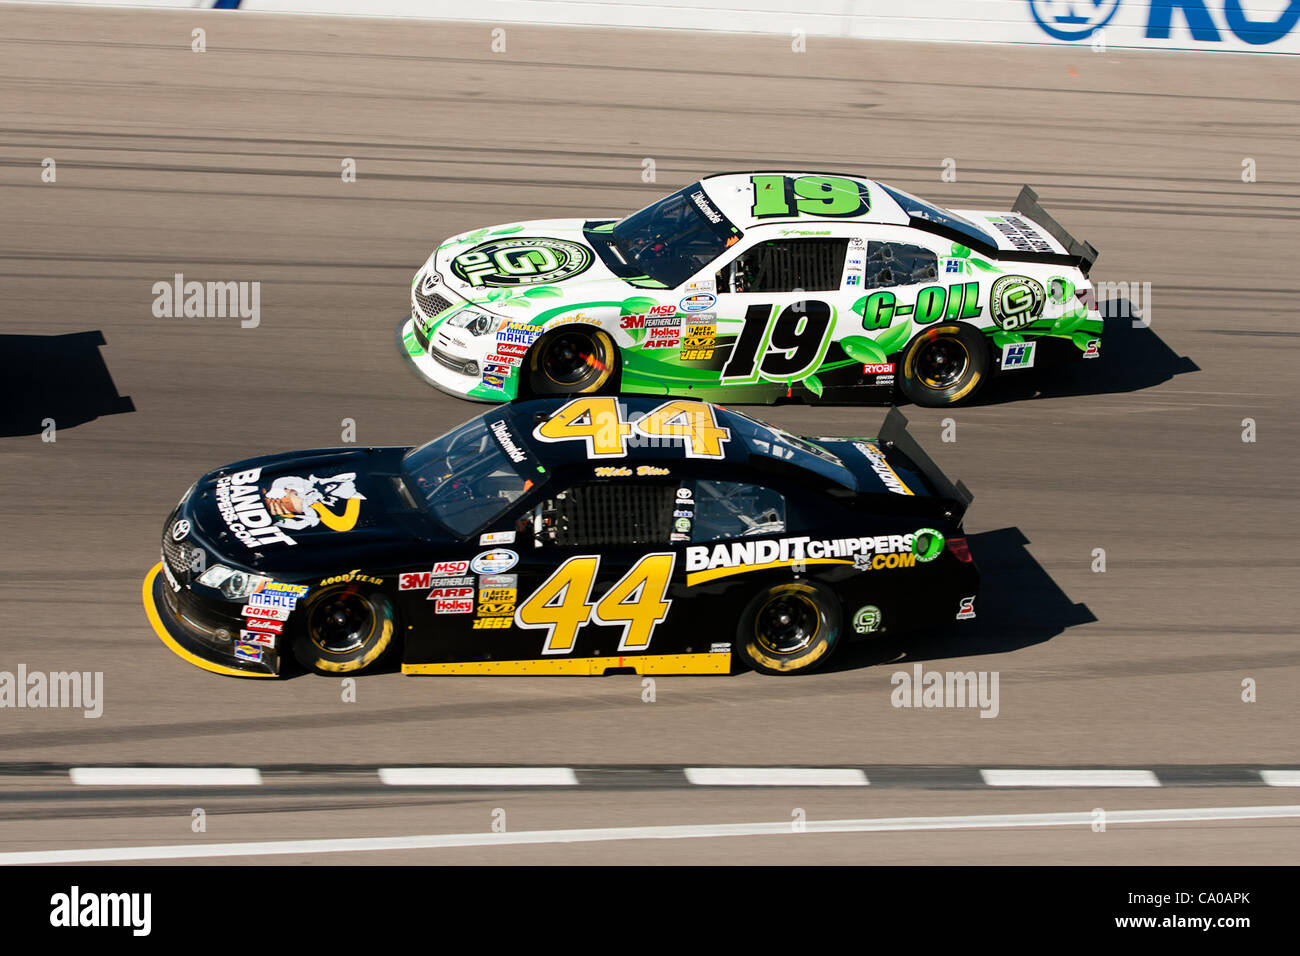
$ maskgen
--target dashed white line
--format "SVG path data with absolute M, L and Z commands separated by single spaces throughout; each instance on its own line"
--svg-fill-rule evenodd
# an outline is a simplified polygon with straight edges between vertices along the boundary
M 1092 812 L 1052 813 L 805 821 L 803 834 L 794 832 L 791 822 L 673 825 L 486 833 L 470 833 L 238 843 L 147 846 L 24 851 L 0 853 L 0 865 L 34 864 L 39 865 L 107 862 L 292 855 L 516 845 L 574 843 L 658 839 L 681 839 L 750 836 L 801 836 L 805 834 L 828 833 L 916 831 L 1092 826 Z M 1213 821 L 1288 819 L 1300 818 L 1300 805 L 1108 811 L 1107 825 L 1179 823 Z
M 865 773 L 861 769 L 845 768 L 785 768 L 735 767 L 686 767 L 684 773 L 689 783 L 702 786 L 778 786 L 783 787 L 866 786 L 870 783 Z
M 1260 777 L 1266 785 L 1276 787 L 1300 787 L 1300 770 L 1260 770 Z
M 379 768 L 379 780 L 387 786 L 577 786 L 578 780 L 575 771 L 565 767 L 508 767 L 486 768 L 446 767 L 417 767 L 413 768 Z
M 1161 783 L 1154 772 L 1148 770 L 1104 769 L 989 769 L 979 771 L 986 785 L 997 787 L 1160 787 Z
M 260 770 L 253 768 L 206 768 L 194 767 L 186 768 L 120 767 L 74 767 L 69 769 L 70 780 L 74 785 L 105 786 L 257 786 L 263 784 Z

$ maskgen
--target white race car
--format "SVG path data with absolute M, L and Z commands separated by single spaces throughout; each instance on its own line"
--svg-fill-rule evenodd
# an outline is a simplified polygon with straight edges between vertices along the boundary
M 1052 353 L 1087 359 L 1099 356 L 1102 319 L 1094 308 L 1088 275 L 1098 251 L 1076 240 L 1042 209 L 1033 190 L 1025 186 L 1011 211 L 948 211 L 892 187 L 859 176 L 779 171 L 718 174 L 702 179 L 621 220 L 564 219 L 522 222 L 477 230 L 443 242 L 413 278 L 410 314 L 399 328 L 400 346 L 423 378 L 452 395 L 491 402 L 554 394 L 628 393 L 682 395 L 712 401 L 767 403 L 786 396 L 813 401 L 893 401 L 896 387 L 918 405 L 947 406 L 970 400 L 993 373 L 1031 368 Z

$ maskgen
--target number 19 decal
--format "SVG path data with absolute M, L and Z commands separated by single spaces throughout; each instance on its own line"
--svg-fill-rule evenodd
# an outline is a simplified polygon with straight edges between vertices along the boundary
M 801 379 L 815 371 L 825 357 L 834 323 L 834 311 L 828 303 L 816 300 L 807 300 L 780 308 L 770 305 L 752 305 L 747 309 L 742 330 L 721 373 L 721 381 L 726 384 L 750 384 L 762 379 L 782 382 Z
M 515 612 L 518 627 L 546 630 L 542 655 L 572 654 L 579 629 L 592 621 L 601 625 L 623 626 L 617 652 L 648 650 L 655 626 L 665 619 L 672 603 L 667 594 L 676 556 L 672 552 L 646 555 L 635 565 L 593 605 L 592 588 L 600 566 L 600 556 L 578 556 L 565 561 Z

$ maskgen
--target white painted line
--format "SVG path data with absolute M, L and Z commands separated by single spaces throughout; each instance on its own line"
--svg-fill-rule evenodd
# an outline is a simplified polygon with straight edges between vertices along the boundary
M 254 768 L 146 768 L 74 767 L 69 770 L 70 780 L 74 785 L 107 786 L 257 786 L 262 784 L 261 772 Z
M 1267 786 L 1281 787 L 1295 787 L 1300 786 L 1300 770 L 1260 770 L 1260 777 Z
M 788 820 L 769 823 L 703 824 L 485 833 L 471 833 L 239 843 L 146 846 L 0 852 L 0 865 L 35 864 L 40 865 L 147 860 L 217 858 L 495 846 L 597 842 L 630 840 L 712 838 L 747 836 L 801 836 Z M 1082 812 L 816 821 L 806 820 L 805 833 L 924 831 L 1078 826 L 1090 828 L 1094 821 L 1092 812 Z M 1107 824 L 1148 824 L 1243 820 L 1300 819 L 1300 805 L 1107 811 Z
M 683 770 L 689 783 L 701 786 L 770 786 L 793 787 L 847 786 L 868 786 L 868 780 L 864 772 L 858 769 L 846 768 L 798 768 L 688 767 Z
M 1157 787 L 1162 786 L 1154 772 L 1146 770 L 1088 769 L 1063 770 L 1059 769 L 1042 770 L 1032 769 L 996 769 L 979 771 L 984 782 L 987 786 L 1002 787 Z
M 575 786 L 578 782 L 576 774 L 571 768 L 557 767 L 510 767 L 488 768 L 426 767 L 422 768 L 380 768 L 378 772 L 380 780 L 384 785 L 403 786 Z

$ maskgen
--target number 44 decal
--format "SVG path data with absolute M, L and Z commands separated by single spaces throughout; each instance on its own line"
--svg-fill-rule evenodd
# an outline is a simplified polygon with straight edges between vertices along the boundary
M 674 553 L 658 553 L 644 556 L 593 605 L 592 592 L 601 561 L 600 556 L 581 556 L 568 559 L 516 610 L 516 622 L 520 628 L 546 630 L 546 636 L 542 651 L 544 655 L 568 654 L 573 651 L 578 631 L 591 621 L 603 625 L 623 625 L 617 652 L 648 650 L 655 626 L 665 619 L 672 603 L 667 594 L 676 558 Z
M 725 445 L 730 439 L 730 429 L 718 424 L 711 406 L 697 401 L 679 400 L 664 403 L 633 422 L 624 421 L 619 403 L 613 397 L 588 397 L 571 400 L 534 429 L 534 437 L 543 442 L 585 441 L 588 458 L 626 457 L 628 441 L 634 434 L 672 441 L 682 441 L 687 458 L 720 459 L 725 457 Z

